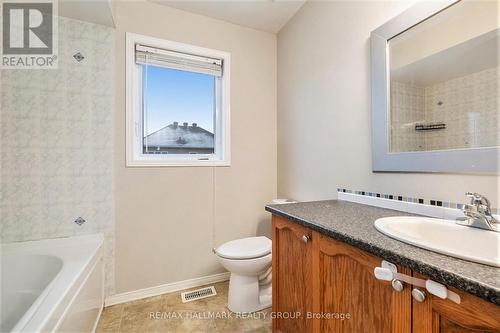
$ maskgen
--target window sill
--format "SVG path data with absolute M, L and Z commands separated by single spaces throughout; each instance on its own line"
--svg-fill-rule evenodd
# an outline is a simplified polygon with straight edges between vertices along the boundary
M 218 161 L 210 160 L 201 160 L 185 161 L 187 160 L 179 161 L 157 161 L 137 160 L 132 161 L 127 161 L 126 166 L 127 168 L 132 167 L 130 168 L 141 167 L 227 167 L 231 166 L 230 160 L 216 160 Z

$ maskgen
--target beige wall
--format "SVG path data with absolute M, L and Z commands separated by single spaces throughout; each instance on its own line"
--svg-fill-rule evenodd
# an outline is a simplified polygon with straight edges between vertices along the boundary
M 276 144 L 276 36 L 148 2 L 115 2 L 117 73 L 115 130 L 116 140 L 115 182 L 116 218 L 116 291 L 119 293 L 212 274 L 223 271 L 211 251 L 213 246 L 232 239 L 270 233 L 270 219 L 263 206 L 276 196 L 277 173 Z M 214 170 L 208 167 L 174 168 L 125 168 L 125 31 L 231 52 L 231 126 L 232 166 L 215 168 L 216 192 L 215 242 L 213 242 L 213 182 Z
M 481 192 L 490 198 L 498 208 L 499 178 L 494 176 L 435 174 L 371 173 L 371 148 L 369 36 L 370 32 L 410 6 L 411 2 L 395 1 L 336 1 L 331 2 L 307 2 L 278 35 L 278 194 L 301 200 L 336 198 L 336 187 L 344 187 L 359 190 L 376 191 L 458 202 L 465 202 L 464 192 L 468 190 Z

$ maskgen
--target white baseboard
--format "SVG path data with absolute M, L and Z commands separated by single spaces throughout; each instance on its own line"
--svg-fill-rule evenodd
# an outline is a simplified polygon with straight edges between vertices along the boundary
M 128 292 L 108 296 L 105 300 L 105 306 L 108 306 L 123 303 L 154 296 L 186 289 L 228 280 L 230 275 L 231 274 L 227 272 L 216 274 L 187 280 L 175 282 Z

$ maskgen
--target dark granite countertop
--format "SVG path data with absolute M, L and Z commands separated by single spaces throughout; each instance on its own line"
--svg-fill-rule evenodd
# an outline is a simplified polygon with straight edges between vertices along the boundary
M 413 246 L 390 238 L 377 231 L 374 226 L 374 221 L 379 218 L 393 216 L 412 215 L 403 212 L 365 205 L 344 201 L 329 200 L 265 206 L 267 211 L 290 220 L 336 239 L 357 247 L 393 263 L 407 267 L 414 271 L 428 276 L 433 280 L 454 287 L 482 298 L 500 306 L 500 268 L 475 263 L 440 254 Z

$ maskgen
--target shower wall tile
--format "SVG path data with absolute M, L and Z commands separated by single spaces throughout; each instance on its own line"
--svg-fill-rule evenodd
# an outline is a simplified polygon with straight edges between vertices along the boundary
M 444 130 L 424 133 L 426 149 L 431 150 L 482 147 L 488 147 L 500 145 L 498 118 L 499 103 L 498 90 L 500 83 L 499 68 L 490 68 L 470 75 L 425 87 L 425 107 L 424 111 L 426 121 L 444 122 L 448 127 Z
M 114 217 L 113 172 L 114 54 L 114 32 L 112 28 L 61 17 L 59 21 L 59 68 L 55 70 L 1 70 L 0 75 L 0 92 L 1 96 L 0 113 L 0 236 L 2 242 L 22 241 L 96 233 L 103 233 L 105 237 L 106 290 L 109 295 L 114 292 Z M 78 217 L 84 218 L 87 222 L 80 226 L 73 222 Z M 79 52 L 85 57 L 80 63 L 72 56 Z
M 391 84 L 391 135 L 391 151 L 398 152 L 403 151 L 424 149 L 424 139 L 419 132 L 414 129 L 416 123 L 424 121 L 424 89 L 419 86 L 405 83 L 393 82 Z
M 391 82 L 391 151 L 418 151 L 500 146 L 500 119 L 499 115 L 500 103 L 500 68 L 491 68 L 473 74 L 424 87 L 402 82 Z M 446 124 L 446 129 L 433 131 L 415 131 L 414 126 L 418 122 L 442 122 Z

